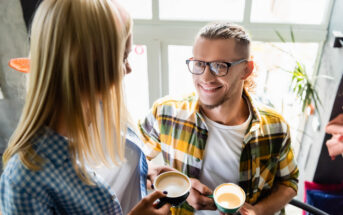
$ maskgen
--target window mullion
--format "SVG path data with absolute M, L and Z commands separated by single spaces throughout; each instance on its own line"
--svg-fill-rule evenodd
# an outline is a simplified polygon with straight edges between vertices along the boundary
M 161 72 L 162 84 L 162 95 L 164 96 L 169 94 L 169 70 L 168 53 L 168 44 L 164 43 L 162 43 L 161 56 L 161 60 L 162 64 L 161 68 L 162 68 Z
M 152 40 L 148 45 L 148 51 L 147 55 L 148 63 L 148 71 L 149 93 L 149 104 L 150 108 L 152 106 L 154 101 L 163 96 L 162 91 L 162 86 L 161 65 L 161 44 L 159 40 Z
M 252 5 L 252 0 L 245 0 L 244 16 L 243 19 L 243 25 L 246 26 L 250 24 L 251 11 Z
M 154 23 L 159 21 L 159 0 L 152 0 L 152 22 Z

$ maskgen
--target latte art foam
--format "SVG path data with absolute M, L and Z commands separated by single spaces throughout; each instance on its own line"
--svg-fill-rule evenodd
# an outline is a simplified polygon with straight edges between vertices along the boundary
M 188 181 L 183 177 L 180 175 L 174 174 L 176 175 L 166 175 L 166 177 L 161 177 L 159 181 L 157 182 L 156 187 L 158 190 L 163 191 L 167 191 L 168 193 L 167 197 L 178 197 L 182 195 L 188 190 L 189 186 L 190 186 Z

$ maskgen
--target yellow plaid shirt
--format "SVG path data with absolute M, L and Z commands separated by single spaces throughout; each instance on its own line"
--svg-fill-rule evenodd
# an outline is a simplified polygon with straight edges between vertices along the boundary
M 272 188 L 276 183 L 285 185 L 291 187 L 297 192 L 298 175 L 299 173 L 291 146 L 291 142 L 289 128 L 283 117 L 270 108 L 256 103 L 252 99 L 245 90 L 243 94 L 248 100 L 252 108 L 252 119 L 244 137 L 242 145 L 242 150 L 239 169 L 240 173 L 239 184 L 246 192 L 246 203 L 255 204 L 269 194 Z M 173 167 L 193 178 L 199 178 L 202 167 L 205 147 L 208 134 L 207 126 L 203 117 L 199 110 L 199 102 L 197 97 L 194 93 L 189 96 L 179 99 L 174 99 L 167 97 L 161 99 L 155 102 L 151 110 L 144 120 L 139 122 L 139 129 L 145 143 L 145 152 L 148 159 L 152 159 L 161 152 L 166 165 Z M 194 209 L 186 203 L 179 208 L 174 208 L 174 214 L 193 214 Z

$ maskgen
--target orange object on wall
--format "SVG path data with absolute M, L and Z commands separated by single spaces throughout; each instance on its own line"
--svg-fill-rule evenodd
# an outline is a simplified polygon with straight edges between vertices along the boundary
M 12 68 L 18 71 L 25 73 L 29 73 L 30 69 L 30 59 L 28 58 L 15 58 L 10 60 L 8 65 Z

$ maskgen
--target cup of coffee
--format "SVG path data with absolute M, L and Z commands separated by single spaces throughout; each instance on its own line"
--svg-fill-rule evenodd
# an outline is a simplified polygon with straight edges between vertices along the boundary
M 162 207 L 165 203 L 169 203 L 173 206 L 177 206 L 183 203 L 187 198 L 189 194 L 191 187 L 191 183 L 189 178 L 185 175 L 180 172 L 174 171 L 169 171 L 171 172 L 166 172 L 159 175 L 155 178 L 154 182 L 154 186 L 155 190 L 162 191 L 160 192 L 166 191 L 168 192 L 167 196 L 160 199 L 160 201 L 157 205 L 156 208 L 158 208 Z
M 244 190 L 239 186 L 235 184 L 231 183 L 225 183 L 216 187 L 216 188 L 213 193 L 213 198 L 218 210 L 224 213 L 234 213 L 240 209 L 240 207 L 244 204 L 246 196 Z

